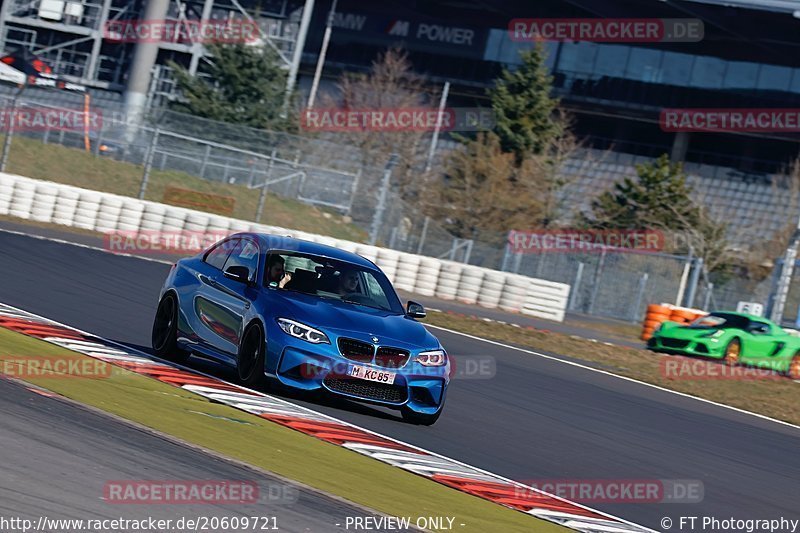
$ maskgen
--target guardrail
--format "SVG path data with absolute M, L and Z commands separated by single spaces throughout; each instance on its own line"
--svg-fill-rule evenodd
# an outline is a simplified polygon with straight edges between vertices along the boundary
M 285 228 L 254 223 L 194 210 L 8 174 L 0 172 L 0 214 L 102 232 L 147 230 L 152 231 L 234 232 L 247 231 L 285 235 L 332 246 L 361 255 L 377 264 L 398 289 L 421 295 L 510 311 L 557 321 L 563 321 L 570 291 L 568 284 L 542 280 L 505 272 L 322 236 Z

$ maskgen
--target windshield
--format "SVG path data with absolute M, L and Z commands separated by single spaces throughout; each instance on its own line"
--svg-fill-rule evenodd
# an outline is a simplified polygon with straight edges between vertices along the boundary
M 695 328 L 706 328 L 725 329 L 729 328 L 746 329 L 749 321 L 747 318 L 737 315 L 722 313 L 713 313 L 699 318 L 690 324 L 690 327 Z
M 361 267 L 355 264 L 319 256 L 286 252 L 275 252 L 268 255 L 264 285 L 272 288 L 303 293 L 326 299 L 335 299 L 349 304 L 369 307 L 399 314 L 404 314 L 402 305 L 388 279 L 379 271 Z

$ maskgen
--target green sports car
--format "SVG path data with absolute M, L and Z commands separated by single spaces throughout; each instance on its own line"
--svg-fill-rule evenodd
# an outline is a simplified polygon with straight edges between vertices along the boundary
M 791 378 L 800 380 L 800 337 L 791 334 L 774 323 L 764 318 L 743 313 L 725 312 L 713 312 L 696 320 L 687 326 L 669 321 L 662 323 L 647 343 L 648 349 L 658 352 L 685 355 L 710 357 L 724 360 L 729 366 L 741 363 L 788 373 Z

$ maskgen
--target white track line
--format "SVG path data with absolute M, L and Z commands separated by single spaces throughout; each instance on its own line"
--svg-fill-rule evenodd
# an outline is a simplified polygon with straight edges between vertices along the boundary
M 571 361 L 566 360 L 531 350 L 521 348 L 491 340 L 442 327 L 426 324 L 426 327 L 431 327 L 469 338 L 551 360 L 574 366 L 659 390 L 665 392 L 688 398 L 727 409 L 800 430 L 800 426 L 764 415 L 692 395 L 645 382 Z M 172 264 L 172 262 L 129 254 L 118 254 L 105 249 L 55 238 L 29 234 L 22 232 L 0 228 L 0 232 L 39 239 L 103 252 L 108 254 L 166 264 Z
M 427 455 L 441 459 L 518 487 L 530 489 L 559 501 L 567 503 L 624 524 L 638 528 L 642 531 L 656 533 L 656 531 L 617 516 L 533 487 L 520 482 L 465 463 L 441 454 L 346 421 L 274 395 L 248 388 L 242 385 L 229 382 L 219 377 L 191 367 L 163 359 L 123 343 L 106 338 L 8 304 L 2 303 L 7 307 L 91 337 L 101 339 L 107 343 L 118 346 L 130 352 L 141 355 L 153 361 L 158 362 L 215 380 L 248 392 L 259 397 L 267 397 L 292 406 L 342 425 L 351 427 L 421 452 Z M 246 413 L 244 410 L 231 405 L 234 408 Z
M 39 240 L 49 241 L 61 244 L 69 245 L 101 252 L 116 256 L 138 259 L 151 262 L 170 265 L 173 263 L 172 261 L 162 260 L 127 253 L 113 252 L 107 249 L 94 246 L 61 239 L 33 234 L 2 228 L 0 228 L 0 233 L 4 233 L 33 238 Z

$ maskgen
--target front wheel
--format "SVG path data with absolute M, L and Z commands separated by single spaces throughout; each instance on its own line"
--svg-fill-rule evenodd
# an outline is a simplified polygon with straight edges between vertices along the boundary
M 790 378 L 794 380 L 800 380 L 800 350 L 794 356 L 791 361 L 789 365 L 787 373 Z
M 733 338 L 728 344 L 725 349 L 723 360 L 728 366 L 735 366 L 739 363 L 741 352 L 741 344 L 738 338 Z
M 153 325 L 151 337 L 151 344 L 156 356 L 176 362 L 182 363 L 189 359 L 190 353 L 180 349 L 177 345 L 178 306 L 175 298 L 172 294 L 168 294 L 161 301 L 157 309 Z
M 265 341 L 261 329 L 258 325 L 252 325 L 246 330 L 241 343 L 237 360 L 237 371 L 240 382 L 250 388 L 256 388 L 264 383 Z
M 443 405 L 435 414 L 425 414 L 416 412 L 406 407 L 401 407 L 401 412 L 403 419 L 407 422 L 412 424 L 429 426 L 434 424 L 439 418 L 443 409 Z

